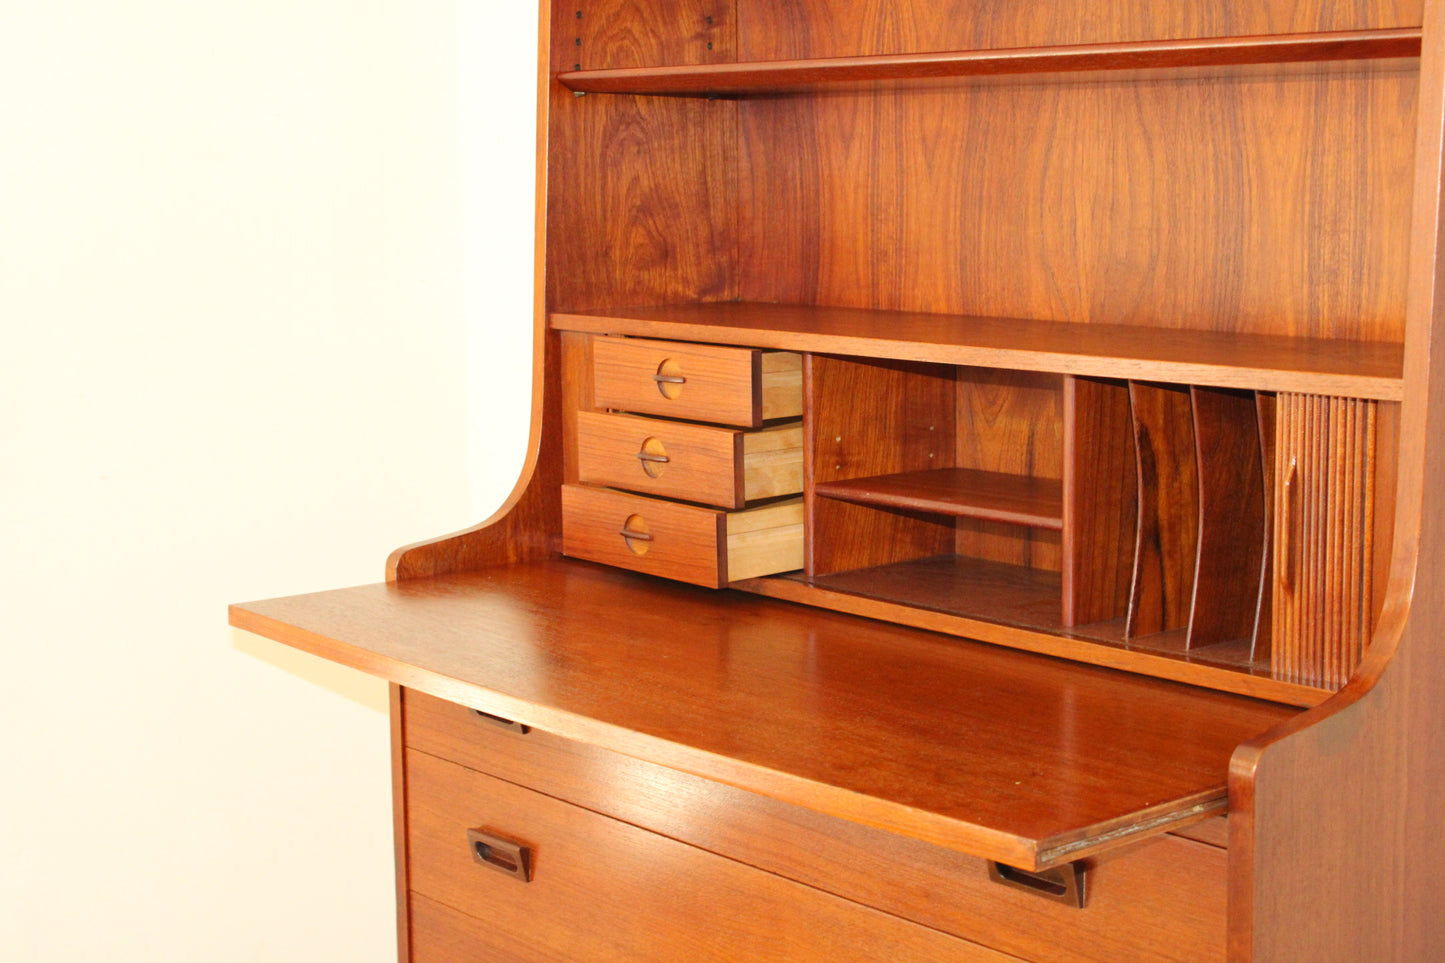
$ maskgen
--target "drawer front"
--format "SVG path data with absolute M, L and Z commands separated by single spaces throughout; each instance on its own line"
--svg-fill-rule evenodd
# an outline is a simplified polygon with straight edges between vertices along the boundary
M 626 415 L 581 411 L 577 417 L 578 480 L 585 484 L 605 486 L 733 509 L 742 508 L 746 501 L 795 494 L 802 490 L 802 427 L 798 422 L 747 432 L 734 429 Z
M 1107 963 L 1122 961 L 1221 961 L 1225 953 L 1225 850 L 1169 835 L 1087 864 L 1085 909 L 1076 909 L 993 883 L 982 860 L 805 810 L 536 730 L 523 735 L 486 722 L 467 708 L 407 690 L 403 731 L 408 745 L 609 816 L 963 938 L 1032 960 Z
M 563 554 L 709 587 L 720 587 L 730 581 L 802 568 L 803 559 L 803 516 L 801 499 L 728 513 L 610 490 L 567 485 L 562 488 Z
M 837 960 L 1003 961 L 1011 958 L 413 750 L 407 754 L 409 880 L 415 897 L 412 922 L 414 963 L 452 959 L 592 961 L 753 960 Z M 494 844 L 501 838 L 528 848 L 529 881 L 477 860 L 468 830 L 483 830 Z
M 743 427 L 760 427 L 765 419 L 800 417 L 802 412 L 801 356 L 786 352 L 766 352 L 756 349 L 634 339 L 600 337 L 593 340 L 593 388 L 595 405 L 604 408 Z

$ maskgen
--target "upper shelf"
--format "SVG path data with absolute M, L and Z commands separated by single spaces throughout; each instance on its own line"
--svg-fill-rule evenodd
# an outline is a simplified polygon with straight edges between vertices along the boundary
M 1147 327 L 741 302 L 719 302 L 552 314 L 551 323 L 555 329 L 872 357 L 1258 390 L 1284 391 L 1397 401 L 1402 397 L 1403 347 L 1399 344 Z
M 557 78 L 562 84 L 575 92 L 727 97 L 832 85 L 983 77 L 1024 74 L 1074 74 L 1087 72 L 1309 63 L 1412 58 L 1420 55 L 1421 29 L 1406 28 L 1295 34 L 882 55 L 817 59 L 563 71 Z
M 808 808 L 1025 868 L 1042 868 L 1178 827 L 1224 809 L 1226 774 L 1234 747 L 1292 716 L 1296 709 L 756 597 L 702 589 L 566 559 L 232 606 L 232 624 L 421 691 L 561 735 Z

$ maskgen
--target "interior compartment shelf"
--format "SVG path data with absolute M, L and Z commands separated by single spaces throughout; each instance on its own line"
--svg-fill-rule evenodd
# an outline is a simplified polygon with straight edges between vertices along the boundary
M 1248 638 L 1189 648 L 1186 628 L 1129 638 L 1123 617 L 1070 627 L 1060 621 L 1060 573 L 957 555 L 942 555 L 817 576 L 798 574 L 746 581 L 732 586 L 772 597 L 986 641 L 1014 648 L 1127 670 L 1301 706 L 1317 705 L 1331 695 L 1331 690 L 1274 677 L 1267 659 L 1255 659 Z
M 953 468 L 909 472 L 820 483 L 814 487 L 817 495 L 845 501 L 957 517 L 967 517 L 1054 530 L 1062 529 L 1063 505 L 1062 481 L 1055 479 L 1037 478 L 1000 472 Z
M 1392 342 L 1372 342 L 1119 325 L 730 301 L 554 313 L 550 322 L 555 329 L 858 356 L 1271 391 L 1283 391 L 1396 401 L 1402 396 L 1403 345 Z
M 1042 868 L 1175 828 L 1224 810 L 1229 757 L 1237 745 L 1294 715 L 1288 707 L 727 592 L 719 593 L 579 561 L 557 560 L 491 568 L 476 573 L 360 587 L 232 606 L 232 624 L 418 690 L 574 739 L 811 809 L 1023 868 Z
M 557 76 L 562 84 L 575 92 L 700 96 L 740 96 L 831 85 L 1033 74 L 1074 74 L 1084 72 L 1211 67 L 1412 58 L 1420 56 L 1421 30 L 1408 28 L 1254 36 L 879 55 L 833 58 L 565 71 Z

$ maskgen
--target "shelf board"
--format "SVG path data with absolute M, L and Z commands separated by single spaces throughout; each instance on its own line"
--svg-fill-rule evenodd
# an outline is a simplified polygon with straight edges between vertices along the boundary
M 837 85 L 990 77 L 1027 74 L 1074 74 L 1107 71 L 1126 71 L 1417 58 L 1421 47 L 1420 28 L 1331 32 L 920 53 L 741 63 L 725 63 L 564 71 L 558 74 L 558 81 L 575 92 L 724 97 L 742 96 Z
M 957 517 L 966 517 L 1061 531 L 1063 509 L 1062 482 L 1058 480 L 971 469 L 950 468 L 929 470 L 819 483 L 815 487 L 816 495 L 845 501 Z
M 368 586 L 232 606 L 231 624 L 412 688 L 563 736 L 824 813 L 1023 868 L 1043 868 L 1185 825 L 1227 808 L 1226 777 L 1233 749 L 1295 715 L 1287 707 L 733 592 L 702 589 L 578 561 L 555 559 L 458 575 Z
M 1330 697 L 1331 691 L 1274 677 L 1268 664 L 1251 661 L 1248 642 L 1218 644 L 1186 651 L 1186 630 L 1126 639 L 1123 619 L 1066 627 L 1061 619 L 1061 585 L 1059 573 L 953 555 L 945 555 L 813 577 L 797 574 L 749 580 L 733 586 L 766 596 L 994 643 L 1014 648 L 1301 706 L 1313 706 Z
M 1402 397 L 1403 346 L 1392 342 L 1363 342 L 1197 330 L 747 302 L 716 302 L 553 313 L 550 323 L 554 329 L 740 345 L 795 351 L 825 353 L 1247 389 L 1298 392 L 1397 401 Z

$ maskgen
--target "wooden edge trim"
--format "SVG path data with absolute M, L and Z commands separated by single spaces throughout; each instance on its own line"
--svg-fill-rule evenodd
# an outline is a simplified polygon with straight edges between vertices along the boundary
M 1226 789 L 1219 787 L 1133 813 L 1124 819 L 1097 825 L 1069 836 L 1040 841 L 1037 869 L 1042 869 L 1102 853 L 1113 848 L 1169 831 L 1186 827 L 1227 811 Z
M 398 963 L 410 963 L 411 955 L 410 922 L 411 912 L 410 901 L 406 771 L 405 762 L 404 709 L 403 688 L 395 683 L 390 683 L 389 688 L 395 871 Z

